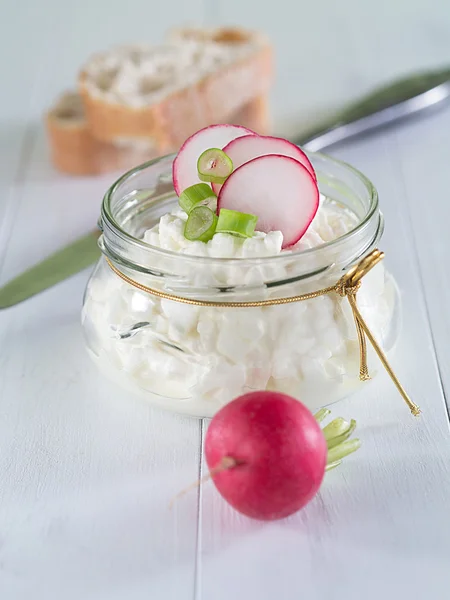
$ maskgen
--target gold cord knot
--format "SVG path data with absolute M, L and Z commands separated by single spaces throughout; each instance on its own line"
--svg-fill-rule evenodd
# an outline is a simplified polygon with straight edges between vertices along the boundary
M 384 253 L 376 249 L 367 255 L 358 263 L 348 270 L 338 283 L 338 285 L 351 288 L 360 285 L 362 278 L 384 258 Z
M 336 285 L 335 288 L 336 294 L 337 292 L 339 296 L 344 297 L 352 295 L 356 295 L 361 286 L 361 282 L 359 282 L 355 285 L 350 285 L 341 279 Z
M 360 288 L 363 277 L 384 258 L 384 253 L 376 249 L 375 249 L 350 269 L 344 275 L 337 283 L 334 290 L 342 297 L 351 296 L 355 296 Z
M 347 298 L 353 313 L 358 338 L 360 354 L 360 372 L 359 377 L 361 381 L 370 379 L 367 363 L 367 356 L 366 337 L 370 342 L 389 375 L 414 416 L 420 415 L 420 408 L 412 402 L 407 393 L 400 383 L 389 364 L 385 355 L 366 323 L 357 305 L 356 298 L 364 276 L 384 258 L 384 253 L 376 249 L 363 258 L 360 262 L 355 265 L 333 286 L 305 294 L 288 297 L 267 299 L 267 300 L 237 302 L 226 302 L 192 299 L 148 287 L 130 278 L 114 265 L 107 256 L 106 261 L 114 273 L 125 282 L 136 288 L 159 298 L 196 306 L 220 308 L 261 307 L 289 304 L 295 302 L 313 299 L 334 292 L 343 297 Z

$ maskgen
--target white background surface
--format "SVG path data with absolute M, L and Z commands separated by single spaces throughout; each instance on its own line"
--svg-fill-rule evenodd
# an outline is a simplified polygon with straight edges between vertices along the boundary
M 403 292 L 405 330 L 392 361 L 397 373 L 423 410 L 421 419 L 412 419 L 387 377 L 380 378 L 359 395 L 338 405 L 333 412 L 357 418 L 364 447 L 341 468 L 328 475 L 319 495 L 304 511 L 280 523 L 262 524 L 238 516 L 220 498 L 210 484 L 182 499 L 171 512 L 167 505 L 174 494 L 200 475 L 202 422 L 161 412 L 113 387 L 99 375 L 85 354 L 78 320 L 87 271 L 37 297 L 0 313 L 0 599 L 133 600 L 324 599 L 447 598 L 450 581 L 450 440 L 445 394 L 450 388 L 450 274 L 449 199 L 450 109 L 389 132 L 334 148 L 331 153 L 360 167 L 377 185 L 387 225 L 382 248 Z M 56 174 L 49 164 L 39 117 L 56 93 L 69 86 L 86 55 L 113 43 L 160 39 L 165 28 L 184 22 L 239 23 L 265 29 L 278 45 L 278 78 L 273 97 L 275 131 L 289 134 L 380 81 L 408 69 L 443 64 L 450 58 L 450 11 L 448 0 L 360 2 L 353 0 L 301 3 L 285 0 L 267 4 L 249 0 L 179 0 L 157 7 L 145 0 L 64 2 L 24 0 L 1 5 L 0 188 L 0 284 L 95 225 L 102 194 L 113 178 L 72 179 Z

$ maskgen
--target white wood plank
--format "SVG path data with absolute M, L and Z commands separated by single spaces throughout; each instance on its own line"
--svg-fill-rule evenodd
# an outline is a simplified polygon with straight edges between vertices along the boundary
M 198 475 L 200 431 L 198 421 L 159 412 L 108 383 L 91 364 L 85 352 L 80 327 L 81 300 L 88 275 L 87 271 L 24 303 L 0 313 L 0 471 L 3 485 L 0 494 L 0 565 L 0 597 L 19 599 L 31 597 L 60 598 L 126 598 L 141 600 L 152 594 L 157 597 L 191 598 L 194 582 L 197 523 L 197 495 L 169 511 L 169 499 Z M 28 170 L 17 185 L 21 197 L 11 229 L 2 278 L 8 279 L 62 245 L 95 226 L 101 199 L 113 177 L 71 179 L 54 174 L 42 151 L 43 133 L 39 132 Z
M 114 387 L 98 374 L 85 353 L 79 321 L 82 295 L 88 275 L 87 271 L 27 302 L 0 313 L 0 548 L 0 597 L 18 600 L 32 597 L 49 599 L 110 598 L 192 598 L 195 574 L 198 503 L 196 493 L 170 511 L 169 501 L 186 483 L 197 479 L 200 447 L 200 422 L 160 412 Z M 24 69 L 7 79 L 7 102 L 1 105 L 6 119 L 18 127 L 0 128 L 1 185 L 10 192 L 8 207 L 3 192 L 0 216 L 3 263 L 0 281 L 6 280 L 96 225 L 102 195 L 115 177 L 73 179 L 56 174 L 49 163 L 41 115 L 56 93 L 73 84 L 78 67 L 89 54 L 118 42 L 159 41 L 177 13 L 180 20 L 203 20 L 202 2 L 161 6 L 157 13 L 149 2 L 131 0 L 124 11 L 123 3 L 63 3 L 47 0 L 26 15 L 29 2 L 16 9 L 10 6 L 12 30 L 0 43 L 3 55 L 19 53 Z M 25 149 L 22 140 L 29 135 Z
M 181 489 L 183 482 L 196 480 L 198 474 L 199 446 L 199 422 L 153 410 L 145 403 L 117 389 L 98 374 L 85 352 L 79 324 L 80 292 L 86 281 L 86 274 L 81 274 L 60 286 L 2 314 L 0 337 L 0 470 L 2 482 L 0 490 L 0 597 L 18 600 L 29 598 L 127 598 L 139 600 L 150 597 L 191 598 L 194 578 L 197 512 L 196 494 L 169 511 L 169 500 Z
M 363 447 L 338 469 L 328 475 L 319 496 L 303 511 L 283 522 L 268 524 L 257 523 L 239 516 L 226 505 L 211 484 L 202 490 L 201 543 L 199 550 L 202 560 L 198 587 L 202 592 L 199 598 L 253 597 L 262 600 L 278 597 L 288 600 L 305 597 L 313 599 L 340 598 L 421 597 L 440 598 L 448 579 L 447 560 L 450 550 L 450 524 L 447 517 L 450 494 L 449 465 L 450 454 L 448 422 L 440 384 L 417 265 L 402 183 L 396 164 L 395 148 L 381 136 L 334 151 L 360 168 L 377 184 L 387 225 L 382 247 L 387 253 L 387 263 L 397 279 L 403 293 L 404 323 L 402 337 L 391 360 L 398 376 L 424 411 L 418 420 L 410 416 L 389 379 L 385 375 L 370 384 L 365 391 L 333 407 L 333 414 L 356 418 Z
M 6 281 L 83 234 L 95 229 L 100 212 L 101 201 L 105 192 L 119 174 L 113 173 L 99 177 L 80 177 L 72 178 L 55 172 L 47 157 L 44 127 L 40 124 L 37 128 L 27 172 L 21 175 L 21 180 L 14 185 L 15 197 L 21 201 L 17 203 L 14 221 L 9 224 L 10 243 L 5 251 L 6 257 L 0 281 Z M 81 298 L 82 289 L 78 291 Z
M 450 18 L 447 0 L 432 0 L 426 3 L 422 0 L 381 0 L 377 2 L 363 2 L 356 0 L 309 2 L 293 2 L 289 0 L 279 0 L 275 3 L 237 0 L 217 0 L 216 23 L 239 24 L 264 30 L 274 42 L 277 60 L 277 79 L 272 96 L 275 129 L 284 135 L 291 136 L 332 113 L 341 106 L 380 83 L 413 70 L 435 67 L 444 63 L 450 52 L 450 40 L 448 33 Z
M 2 259 L 10 234 L 10 229 L 20 198 L 17 192 L 23 170 L 29 162 L 30 154 L 35 134 L 32 123 L 32 115 L 36 110 L 37 98 L 40 78 L 45 67 L 47 57 L 51 50 L 49 37 L 41 33 L 54 30 L 55 14 L 51 11 L 42 10 L 42 5 L 27 0 L 22 4 L 23 12 L 17 9 L 17 5 L 13 3 L 4 4 L 1 17 L 4 25 L 0 42 L 0 50 L 3 57 L 0 67 L 0 76 L 2 83 L 2 113 L 0 119 L 0 269 L 2 263 Z
M 338 153 L 363 168 L 380 186 L 388 227 L 384 249 L 405 293 L 405 330 L 394 359 L 395 368 L 426 413 L 417 421 L 410 418 L 387 378 L 334 410 L 358 418 L 364 447 L 340 470 L 330 474 L 318 499 L 302 513 L 282 523 L 264 525 L 240 518 L 225 506 L 210 484 L 202 489 L 201 539 L 197 549 L 197 505 L 195 492 L 179 502 L 171 513 L 166 506 L 173 494 L 197 477 L 199 422 L 155 411 L 105 382 L 85 357 L 78 322 L 86 272 L 26 303 L 0 315 L 0 598 L 92 599 L 192 598 L 195 585 L 197 598 L 339 598 L 408 596 L 438 598 L 448 583 L 445 559 L 449 552 L 448 428 L 412 243 L 414 229 L 424 275 L 430 258 L 439 258 L 437 274 L 426 274 L 427 298 L 440 358 L 446 360 L 447 321 L 443 319 L 448 291 L 444 273 L 446 250 L 432 233 L 444 231 L 444 220 L 425 222 L 428 238 L 417 235 L 423 225 L 419 200 L 429 189 L 418 168 L 421 147 L 413 133 L 406 133 L 399 151 L 394 137 L 350 146 Z M 380 80 L 407 67 L 430 66 L 449 53 L 447 0 L 392 4 L 384 0 L 372 6 L 351 0 L 308 5 L 292 15 L 293 3 L 274 6 L 228 1 L 167 4 L 158 8 L 141 0 L 70 4 L 49 0 L 38 4 L 30 2 L 6 6 L 8 27 L 0 42 L 3 55 L 17 55 L 16 70 L 8 69 L 1 110 L 11 127 L 0 126 L 0 180 L 5 190 L 14 180 L 6 213 L 3 192 L 0 201 L 0 246 L 10 235 L 1 282 L 95 225 L 101 195 L 111 179 L 71 179 L 56 175 L 48 164 L 42 128 L 32 129 L 55 94 L 73 82 L 78 67 L 89 53 L 118 42 L 159 39 L 167 26 L 190 21 L 241 23 L 266 29 L 278 44 L 279 72 L 274 104 L 277 130 L 292 133 L 294 126 L 317 118 Z M 436 120 L 434 154 L 440 173 L 434 192 L 445 189 L 446 162 L 438 156 L 438 144 L 446 147 L 444 124 Z M 395 154 L 412 182 L 405 189 L 417 200 L 408 205 L 404 184 L 399 183 Z M 21 147 L 25 166 L 28 149 L 32 152 L 28 170 L 17 170 Z M 427 253 L 424 248 L 427 238 L 437 245 Z M 412 227 L 404 215 L 410 206 Z M 28 123 L 28 142 L 22 147 Z
M 114 45 L 126 43 L 159 43 L 168 29 L 176 24 L 204 22 L 204 0 L 193 0 L 187 4 L 180 0 L 162 6 L 156 11 L 151 3 L 144 0 L 130 0 L 124 9 L 123 3 L 116 0 L 109 2 L 90 2 L 86 0 L 70 3 L 47 0 L 38 4 L 31 0 L 24 0 L 19 9 L 17 4 L 9 3 L 3 9 L 2 22 L 8 24 L 0 41 L 1 56 L 11 56 L 11 63 L 5 60 L 0 67 L 2 86 L 2 116 L 0 120 L 0 266 L 23 190 L 21 179 L 29 159 L 30 152 L 34 151 L 32 175 L 36 183 L 36 195 L 46 194 L 46 186 L 60 185 L 62 198 L 76 194 L 76 190 L 83 189 L 83 184 L 69 177 L 63 178 L 54 172 L 50 165 L 46 141 L 42 131 L 42 116 L 58 94 L 66 89 L 75 87 L 77 75 L 81 66 L 90 55 Z M 79 232 L 76 227 L 71 234 L 74 238 Z M 100 182 L 102 193 L 106 187 Z M 62 237 L 67 234 L 67 227 L 62 233 Z M 80 210 L 77 218 L 83 218 Z
M 0 67 L 2 79 L 2 115 L 6 120 L 14 116 L 20 119 L 31 116 L 28 107 L 31 89 L 30 79 L 39 71 L 39 89 L 32 113 L 35 118 L 40 118 L 42 112 L 58 93 L 67 87 L 75 86 L 78 72 L 85 60 L 93 53 L 101 51 L 113 45 L 132 43 L 160 43 L 167 29 L 179 24 L 203 23 L 205 16 L 204 0 L 192 0 L 188 4 L 178 0 L 169 4 L 161 4 L 156 11 L 154 5 L 144 0 L 129 0 L 125 5 L 119 0 L 90 2 L 86 0 L 71 3 L 46 0 L 38 4 L 31 0 L 24 0 L 21 4 L 7 3 L 2 7 L 3 34 L 0 43 L 3 56 L 11 57 L 10 62 L 5 59 Z
M 449 359 L 450 337 L 450 317 L 449 313 L 450 299 L 450 239 L 449 235 L 450 205 L 447 191 L 448 185 L 448 158 L 450 150 L 450 108 L 444 112 L 440 112 L 425 120 L 418 120 L 410 126 L 392 133 L 391 144 L 397 159 L 396 167 L 402 174 L 404 183 L 403 206 L 407 206 L 411 221 L 412 232 L 417 250 L 414 258 L 420 267 L 439 363 L 440 370 L 448 402 L 450 395 L 450 363 Z

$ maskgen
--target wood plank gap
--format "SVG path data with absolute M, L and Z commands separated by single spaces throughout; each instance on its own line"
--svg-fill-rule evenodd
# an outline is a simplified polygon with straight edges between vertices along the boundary
M 23 185 L 27 178 L 27 171 L 30 166 L 34 147 L 38 134 L 38 127 L 33 118 L 33 109 L 39 102 L 39 96 L 41 84 L 43 80 L 42 76 L 46 71 L 47 60 L 53 51 L 52 41 L 52 37 L 48 36 L 46 43 L 43 46 L 40 58 L 32 86 L 28 107 L 29 111 L 29 115 L 26 119 L 19 150 L 17 166 L 14 177 L 9 187 L 8 197 L 6 203 L 4 218 L 0 222 L 0 281 L 6 258 L 10 238 L 14 221 L 18 213 L 23 196 Z M 57 23 L 58 14 L 56 10 L 51 23 L 53 31 Z
M 202 595 L 201 590 L 201 561 L 202 539 L 202 507 L 203 485 L 199 485 L 197 492 L 197 523 L 195 552 L 196 552 L 194 564 L 194 587 L 193 600 L 201 600 Z M 205 428 L 205 419 L 201 419 L 199 424 L 200 434 L 200 444 L 198 476 L 200 482 L 204 474 L 203 465 L 203 452 Z
M 26 172 L 31 162 L 32 152 L 37 136 L 36 127 L 35 129 L 30 121 L 26 127 L 23 137 L 19 153 L 19 159 L 15 175 L 9 191 L 8 198 L 6 202 L 5 214 L 0 226 L 0 278 L 3 269 L 6 257 L 8 245 L 13 228 L 12 226 L 15 218 L 18 212 L 23 195 L 23 188 L 22 184 L 26 178 Z

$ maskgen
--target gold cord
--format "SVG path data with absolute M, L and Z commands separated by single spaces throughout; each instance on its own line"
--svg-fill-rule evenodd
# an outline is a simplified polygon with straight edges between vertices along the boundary
M 370 253 L 348 271 L 335 285 L 313 292 L 289 297 L 257 301 L 229 302 L 207 301 L 191 299 L 154 289 L 143 285 L 127 276 L 114 265 L 109 258 L 105 259 L 114 273 L 129 285 L 159 298 L 196 306 L 222 308 L 260 307 L 282 305 L 312 299 L 332 293 L 336 293 L 348 299 L 352 312 L 358 337 L 360 356 L 360 381 L 370 380 L 367 363 L 367 355 L 366 338 L 369 340 L 385 369 L 414 416 L 418 416 L 421 412 L 419 407 L 412 401 L 394 373 L 383 351 L 374 337 L 357 306 L 356 296 L 361 284 L 362 278 L 377 264 L 384 258 L 384 253 L 376 249 Z

